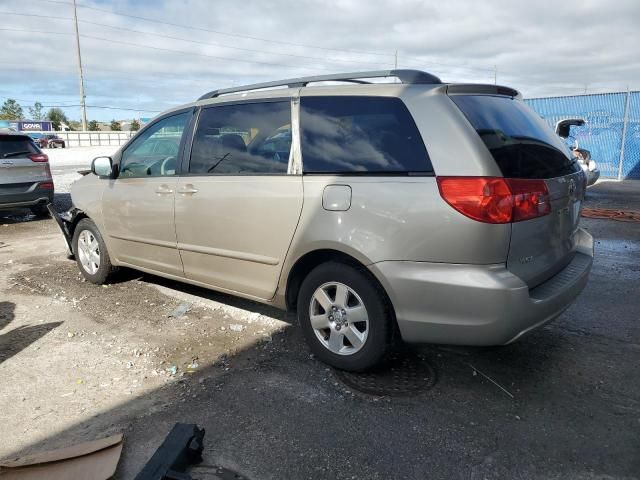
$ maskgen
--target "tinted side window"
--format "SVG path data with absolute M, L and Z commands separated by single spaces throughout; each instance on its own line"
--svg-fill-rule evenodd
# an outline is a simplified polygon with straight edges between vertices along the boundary
M 222 106 L 202 109 L 192 147 L 189 172 L 195 174 L 287 174 L 291 143 L 291 114 L 289 101 L 259 103 Z
M 333 97 L 303 97 L 301 101 L 301 134 L 303 169 L 305 173 L 432 173 L 432 167 L 423 141 L 412 117 L 403 102 L 399 98 L 377 97 L 358 97 L 337 96 Z
M 577 172 L 580 168 L 567 151 L 563 151 L 559 138 L 545 122 L 523 102 L 506 97 L 482 95 L 452 95 L 451 98 L 464 114 L 480 136 L 495 160 L 504 176 L 511 178 L 552 178 Z

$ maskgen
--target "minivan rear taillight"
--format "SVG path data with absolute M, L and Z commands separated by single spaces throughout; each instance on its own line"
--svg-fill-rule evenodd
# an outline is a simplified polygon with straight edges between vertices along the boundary
M 468 217 L 481 222 L 499 224 L 522 221 L 550 214 L 549 192 L 544 181 L 536 179 L 507 179 L 499 177 L 436 177 L 440 193 L 443 199 L 458 211 Z
M 36 162 L 48 162 L 48 157 L 47 155 L 42 153 L 37 153 L 39 154 L 32 154 L 28 155 L 28 157 L 31 161 Z

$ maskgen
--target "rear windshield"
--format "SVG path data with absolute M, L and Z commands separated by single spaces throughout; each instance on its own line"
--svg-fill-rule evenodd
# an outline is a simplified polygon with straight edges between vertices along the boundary
M 301 101 L 301 142 L 304 173 L 385 174 L 432 174 L 432 167 L 419 131 L 407 108 L 400 99 L 383 97 L 345 96 L 328 96 L 324 97 L 303 97 Z
M 0 135 L 0 158 L 15 157 L 25 156 L 30 154 L 39 153 L 39 151 L 33 142 L 33 140 L 28 137 L 22 136 L 4 135 Z
M 509 178 L 542 179 L 558 177 L 578 172 L 580 168 L 573 158 L 559 146 L 559 139 L 540 117 L 522 102 L 508 97 L 483 95 L 452 95 L 451 98 L 464 114 L 476 130 L 491 153 L 504 176 Z

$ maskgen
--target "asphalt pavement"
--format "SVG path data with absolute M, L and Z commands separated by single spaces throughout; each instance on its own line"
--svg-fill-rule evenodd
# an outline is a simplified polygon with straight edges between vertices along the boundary
M 265 342 L 244 347 L 189 376 L 147 392 L 51 434 L 23 451 L 68 444 L 69 439 L 92 438 L 99 434 L 125 430 L 125 447 L 116 478 L 133 478 L 176 422 L 190 422 L 206 428 L 204 466 L 221 465 L 251 479 L 640 479 L 640 283 L 640 223 L 598 219 L 583 219 L 583 225 L 596 239 L 596 258 L 588 285 L 576 302 L 557 320 L 509 346 L 490 348 L 467 348 L 426 345 L 416 350 L 432 367 L 436 377 L 424 391 L 402 397 L 361 393 L 344 384 L 333 371 L 311 356 L 293 319 L 283 316 L 291 325 Z M 638 208 L 640 204 L 640 182 L 598 184 L 589 191 L 587 205 L 611 208 Z M 205 297 L 206 291 L 171 283 L 169 287 Z M 242 309 L 265 313 L 263 306 L 242 301 Z M 217 294 L 218 301 L 237 304 L 234 298 Z M 164 283 L 147 275 L 142 282 Z

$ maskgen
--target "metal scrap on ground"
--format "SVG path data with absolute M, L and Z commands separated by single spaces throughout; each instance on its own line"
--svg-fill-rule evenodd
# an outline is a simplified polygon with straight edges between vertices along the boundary
M 583 208 L 582 213 L 583 217 L 603 219 L 611 219 L 620 221 L 640 223 L 640 211 L 628 210 L 621 210 L 597 208 Z

